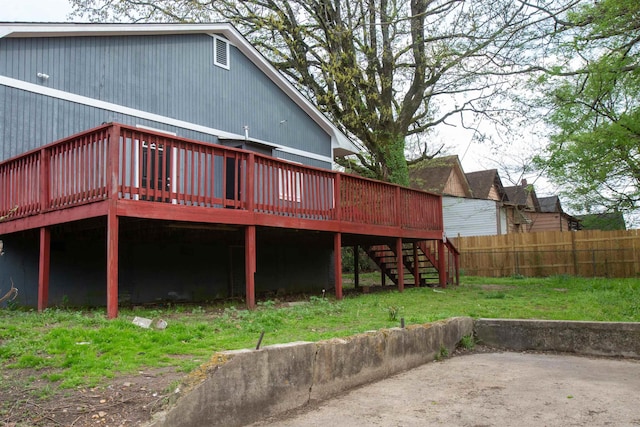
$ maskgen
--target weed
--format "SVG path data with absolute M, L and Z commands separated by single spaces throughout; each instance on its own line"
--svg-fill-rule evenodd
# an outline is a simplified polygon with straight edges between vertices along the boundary
M 11 311 L 15 311 L 19 309 L 20 307 L 19 302 L 16 300 L 10 300 L 6 302 L 6 304 L 7 308 Z
M 502 292 L 499 292 L 495 293 L 490 293 L 485 296 L 486 299 L 505 299 L 506 297 L 506 293 Z
M 199 306 L 192 308 L 191 313 L 192 314 L 203 314 L 205 313 L 205 309 L 203 307 Z
M 401 308 L 397 306 L 389 306 L 388 308 L 388 312 L 389 320 L 392 321 L 396 321 L 398 318 Z
M 52 396 L 56 392 L 55 388 L 48 384 L 47 384 L 40 388 L 34 389 L 29 393 L 34 397 L 35 397 L 39 399 L 46 399 Z
M 472 334 L 467 335 L 463 336 L 460 342 L 460 346 L 464 348 L 464 349 L 471 350 L 475 347 L 476 341 L 475 343 L 475 339 Z
M 449 352 L 447 348 L 442 344 L 441 344 L 438 352 L 435 357 L 436 362 L 437 361 L 441 361 L 449 356 Z
M 275 301 L 271 300 L 267 300 L 265 301 L 261 301 L 256 304 L 259 306 L 265 308 L 271 308 L 275 306 L 276 305 Z

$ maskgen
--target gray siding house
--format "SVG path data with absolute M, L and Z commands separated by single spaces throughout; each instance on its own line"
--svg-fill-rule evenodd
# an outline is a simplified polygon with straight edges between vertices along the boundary
M 170 24 L 129 25 L 113 24 L 34 24 L 0 23 L 0 162 L 105 123 L 116 122 L 146 130 L 151 129 L 186 138 L 249 150 L 309 166 L 331 169 L 333 158 L 356 150 L 350 141 L 303 96 L 229 24 L 178 25 Z M 243 238 L 231 227 L 122 221 L 119 284 L 119 301 L 136 303 L 161 299 L 200 300 L 242 295 L 244 291 Z M 105 295 L 105 270 L 104 231 L 90 220 L 52 227 L 49 303 L 103 304 Z M 289 244 L 278 244 L 266 231 L 258 236 L 259 261 L 255 280 L 264 285 L 257 292 L 279 292 L 287 290 L 318 290 L 332 286 L 332 236 L 311 236 L 293 232 L 278 236 Z M 36 305 L 38 294 L 38 232 L 2 235 L 7 253 L 0 260 L 0 290 L 8 290 L 11 279 L 20 289 L 20 304 Z
M 9 216 L 0 226 L 5 253 L 0 259 L 0 290 L 8 290 L 12 281 L 20 290 L 18 303 L 43 309 L 49 304 L 105 305 L 110 317 L 117 316 L 118 305 L 171 300 L 196 302 L 229 297 L 243 298 L 251 308 L 257 295 L 273 295 L 292 291 L 318 293 L 335 288 L 336 298 L 342 297 L 340 248 L 344 245 L 389 245 L 400 255 L 404 244 L 413 244 L 415 254 L 424 240 L 433 242 L 440 284 L 446 284 L 445 246 L 442 240 L 442 201 L 439 196 L 331 171 L 334 157 L 354 153 L 358 149 L 229 24 L 48 24 L 0 23 L 0 217 Z M 404 268 L 417 269 L 396 256 L 397 284 L 402 291 Z
M 507 234 L 507 222 L 506 213 L 501 203 L 493 200 L 443 196 L 444 224 L 445 232 L 448 238 Z

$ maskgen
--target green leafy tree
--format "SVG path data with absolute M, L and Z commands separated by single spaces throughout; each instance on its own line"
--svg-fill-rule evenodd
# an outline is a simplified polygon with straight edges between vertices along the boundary
M 547 83 L 552 86 L 551 97 L 553 107 L 548 121 L 555 131 L 546 152 L 535 159 L 537 165 L 563 189 L 567 199 L 573 202 L 575 208 L 585 211 L 631 211 L 639 208 L 640 196 L 640 3 L 636 0 L 603 0 L 582 6 L 568 16 L 563 25 L 562 37 L 566 42 L 555 51 L 559 59 L 566 58 L 566 64 L 550 71 Z
M 407 184 L 408 172 L 405 151 L 407 140 L 425 141 L 424 136 L 436 126 L 446 125 L 451 116 L 472 113 L 486 118 L 494 115 L 490 101 L 508 91 L 509 82 L 500 77 L 528 69 L 530 59 L 523 48 L 539 44 L 544 38 L 555 18 L 580 0 L 533 0 L 529 1 L 495 0 L 294 0 L 197 1 L 193 0 L 141 2 L 134 0 L 72 0 L 75 16 L 99 22 L 117 21 L 126 22 L 156 21 L 171 22 L 202 22 L 220 20 L 230 21 L 282 72 L 347 134 L 360 141 L 365 148 L 356 160 L 342 160 L 342 165 L 366 176 Z M 419 151 L 420 159 L 431 157 L 439 149 L 424 142 Z

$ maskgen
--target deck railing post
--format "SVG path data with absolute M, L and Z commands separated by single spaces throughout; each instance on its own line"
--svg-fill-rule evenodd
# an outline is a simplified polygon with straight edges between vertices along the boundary
M 107 152 L 107 185 L 107 190 L 108 198 L 114 200 L 118 199 L 119 153 L 119 146 L 121 130 L 120 125 L 113 125 L 109 131 L 108 147 Z
M 50 173 L 50 151 L 44 148 L 40 150 L 40 177 L 39 175 L 40 183 L 40 192 L 39 197 L 40 207 L 39 211 L 42 212 L 49 208 L 50 192 L 50 181 L 49 177 Z
M 255 178 L 255 153 L 249 153 L 247 161 L 246 182 L 246 194 L 247 192 L 246 207 L 247 211 L 252 212 L 254 211 L 255 201 L 255 191 L 256 187 Z
M 335 210 L 334 219 L 341 222 L 342 217 L 341 213 L 342 203 L 342 199 L 341 201 L 342 195 L 341 189 L 342 183 L 342 176 L 340 173 L 336 173 L 334 181 L 334 193 L 333 197 L 334 201 L 334 208 Z
M 400 186 L 396 186 L 395 197 L 395 224 L 399 227 L 403 226 L 402 222 L 401 207 L 402 209 L 401 198 L 401 190 Z

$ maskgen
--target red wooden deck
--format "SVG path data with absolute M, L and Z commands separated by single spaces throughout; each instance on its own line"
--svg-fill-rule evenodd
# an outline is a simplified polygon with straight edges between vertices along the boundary
M 440 196 L 395 185 L 327 170 L 299 165 L 254 153 L 117 124 L 108 124 L 53 143 L 0 163 L 0 217 L 10 215 L 0 226 L 0 235 L 39 228 L 41 238 L 39 284 L 39 308 L 45 308 L 48 285 L 50 226 L 93 217 L 107 217 L 107 309 L 110 317 L 117 316 L 118 238 L 118 218 L 125 217 L 245 226 L 245 240 L 247 303 L 251 308 L 254 304 L 255 242 L 256 227 L 279 227 L 335 233 L 334 245 L 339 255 L 342 234 L 393 237 L 400 246 L 403 239 L 443 241 L 442 201 Z M 341 277 L 336 273 L 336 297 L 342 297 Z

